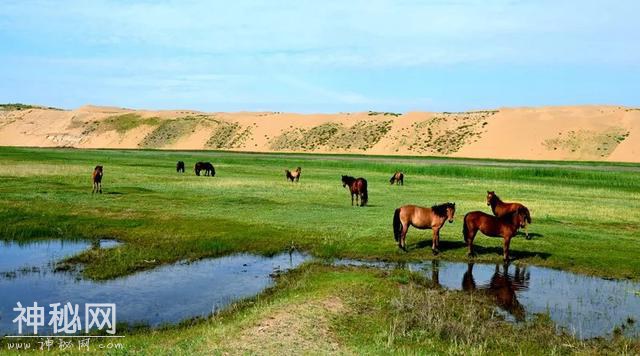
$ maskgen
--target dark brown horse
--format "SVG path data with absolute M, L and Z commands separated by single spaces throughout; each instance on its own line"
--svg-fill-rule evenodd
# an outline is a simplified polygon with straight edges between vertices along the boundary
M 103 176 L 103 166 L 99 165 L 94 168 L 94 170 L 92 175 L 93 187 L 92 194 L 97 192 L 102 193 L 102 187 L 101 183 Z
M 178 161 L 176 165 L 176 171 L 179 173 L 184 173 L 185 171 L 185 163 L 182 161 Z
M 395 182 L 395 184 L 403 185 L 404 176 L 403 172 L 397 171 L 396 171 L 390 179 L 390 183 L 392 186 Z
M 300 178 L 301 174 L 301 167 L 297 167 L 293 172 L 289 171 L 290 170 L 285 169 L 285 175 L 286 179 L 291 181 L 292 182 L 298 182 Z
M 348 186 L 351 194 L 352 206 L 354 205 L 354 198 L 355 196 L 356 206 L 358 206 L 358 198 L 360 201 L 360 205 L 361 207 L 366 205 L 368 201 L 367 181 L 363 178 L 356 178 L 349 176 L 342 175 L 342 179 L 343 187 Z
M 429 208 L 412 205 L 405 205 L 395 210 L 394 214 L 393 223 L 394 237 L 400 248 L 406 251 L 406 236 L 409 225 L 419 229 L 432 229 L 433 233 L 432 244 L 432 250 L 435 255 L 439 252 L 438 248 L 440 236 L 439 232 L 447 220 L 452 224 L 455 213 L 455 203 L 446 203 L 439 205 L 435 205 Z
M 464 240 L 468 247 L 469 255 L 473 255 L 473 241 L 478 231 L 480 231 L 485 235 L 492 237 L 503 237 L 503 256 L 505 261 L 509 261 L 509 250 L 510 240 L 516 235 L 519 228 L 525 225 L 527 213 L 524 209 L 518 209 L 516 212 L 499 218 L 480 211 L 474 211 L 466 214 L 464 218 L 463 233 Z
M 509 203 L 504 202 L 496 195 L 494 191 L 487 191 L 487 205 L 491 207 L 493 214 L 497 217 L 502 217 L 509 214 L 513 213 L 519 209 L 523 209 L 526 213 L 526 222 L 524 226 L 525 230 L 526 239 L 530 239 L 527 226 L 532 222 L 530 214 L 528 209 L 523 204 L 515 202 Z
M 200 172 L 204 170 L 205 172 L 204 176 L 215 176 L 215 169 L 213 165 L 209 162 L 197 162 L 194 168 L 196 176 L 200 176 Z

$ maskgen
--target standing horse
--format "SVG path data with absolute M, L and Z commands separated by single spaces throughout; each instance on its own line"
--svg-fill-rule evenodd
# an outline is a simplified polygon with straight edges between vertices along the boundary
M 185 171 L 185 163 L 182 161 L 178 161 L 176 165 L 176 171 L 179 173 L 184 173 Z
M 356 178 L 349 176 L 342 175 L 342 179 L 343 187 L 348 186 L 351 194 L 352 206 L 354 202 L 354 195 L 356 202 L 356 206 L 358 206 L 358 199 L 360 199 L 360 205 L 361 207 L 366 205 L 368 201 L 367 183 L 366 179 L 362 178 Z
M 292 182 L 298 182 L 300 178 L 301 172 L 301 167 L 297 167 L 293 172 L 289 171 L 290 170 L 285 169 L 285 175 L 286 179 L 291 181 Z
M 466 214 L 464 218 L 463 233 L 464 240 L 468 247 L 469 255 L 474 255 L 473 248 L 473 241 L 479 229 L 485 235 L 492 237 L 503 237 L 503 257 L 505 261 L 509 261 L 509 252 L 510 240 L 516 235 L 519 228 L 524 227 L 528 212 L 523 209 L 518 209 L 517 211 L 499 218 L 480 211 L 474 211 Z
M 399 171 L 396 171 L 390 179 L 390 184 L 393 185 L 394 183 L 399 185 L 403 185 L 404 176 L 403 172 Z
M 487 205 L 491 207 L 493 214 L 497 217 L 502 217 L 508 214 L 511 214 L 519 209 L 523 209 L 526 213 L 526 223 L 524 227 L 525 231 L 526 239 L 530 239 L 527 226 L 532 222 L 530 214 L 528 209 L 523 204 L 515 202 L 513 203 L 508 203 L 504 202 L 496 195 L 494 191 L 487 191 Z
M 99 165 L 94 168 L 94 170 L 92 175 L 93 187 L 92 194 L 97 192 L 102 193 L 102 187 L 101 183 L 103 176 L 103 166 Z
M 432 244 L 432 250 L 434 254 L 440 253 L 438 249 L 440 236 L 439 232 L 447 220 L 452 224 L 455 213 L 455 203 L 446 203 L 439 205 L 435 205 L 429 208 L 412 205 L 405 205 L 395 210 L 393 220 L 394 237 L 400 248 L 406 251 L 406 236 L 409 225 L 419 229 L 432 229 L 433 233 Z

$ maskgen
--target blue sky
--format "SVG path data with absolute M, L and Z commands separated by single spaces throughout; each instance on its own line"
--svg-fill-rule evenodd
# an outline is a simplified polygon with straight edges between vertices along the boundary
M 473 0 L 397 1 L 277 1 L 105 1 L 54 1 L 2 0 L 0 7 L 0 102 L 19 102 L 73 108 L 89 103 L 137 108 L 164 109 L 180 108 L 213 111 L 261 110 L 309 112 L 332 112 L 370 110 L 403 112 L 415 110 L 454 111 L 511 106 L 602 104 L 640 106 L 640 1 L 562 1 Z

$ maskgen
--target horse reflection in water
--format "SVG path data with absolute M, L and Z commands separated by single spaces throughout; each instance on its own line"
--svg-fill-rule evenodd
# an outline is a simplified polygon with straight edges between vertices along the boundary
M 488 283 L 478 286 L 473 275 L 474 263 L 468 263 L 466 272 L 463 275 L 461 284 L 463 291 L 484 293 L 493 297 L 497 305 L 509 313 L 518 321 L 524 321 L 526 313 L 524 308 L 517 299 L 517 292 L 528 289 L 529 285 L 530 274 L 526 269 L 515 266 L 513 273 L 509 273 L 509 264 L 500 265 L 496 264 L 494 273 Z M 432 281 L 439 287 L 439 261 L 433 259 L 432 264 Z

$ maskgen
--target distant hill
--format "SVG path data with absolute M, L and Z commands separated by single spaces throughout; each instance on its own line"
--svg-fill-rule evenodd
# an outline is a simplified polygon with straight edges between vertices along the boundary
M 408 113 L 370 112 L 327 114 L 303 114 L 268 112 L 208 113 L 187 110 L 155 111 L 105 107 L 85 106 L 71 111 L 20 104 L 0 104 L 0 146 L 13 146 L 101 148 L 208 149 L 243 151 L 278 152 L 356 153 L 365 154 L 414 155 L 544 160 L 584 160 L 640 162 L 640 109 L 612 106 L 579 106 L 524 108 L 505 108 L 494 110 L 450 113 L 412 112 Z

